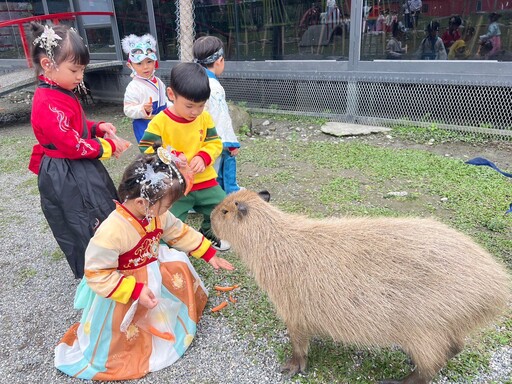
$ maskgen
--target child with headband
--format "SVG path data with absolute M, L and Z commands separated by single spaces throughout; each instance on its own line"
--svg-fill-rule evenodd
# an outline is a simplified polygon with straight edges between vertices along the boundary
M 193 46 L 193 52 L 195 61 L 204 67 L 209 79 L 211 93 L 205 108 L 211 115 L 215 124 L 216 130 L 223 143 L 223 151 L 214 164 L 215 169 L 218 175 L 217 181 L 224 191 L 228 194 L 240 190 L 237 180 L 236 173 L 237 169 L 236 162 L 236 157 L 239 153 L 240 145 L 233 128 L 224 89 L 220 83 L 217 77 L 223 73 L 225 64 L 223 45 L 222 41 L 218 37 L 212 36 L 204 36 L 197 39 Z
M 116 129 L 111 123 L 87 120 L 79 101 L 73 91 L 83 85 L 84 70 L 90 59 L 89 52 L 81 37 L 75 30 L 62 24 L 51 27 L 32 22 L 30 28 L 34 37 L 31 57 L 35 67 L 39 82 L 33 98 L 31 124 L 38 143 L 34 146 L 29 166 L 30 170 L 37 174 L 42 210 L 56 240 L 67 260 L 76 278 L 81 278 L 83 274 L 85 249 L 96 228 L 115 208 L 113 200 L 117 198 L 116 189 L 107 171 L 100 160 L 109 159 L 113 154 L 116 158 L 126 148 L 125 141 L 115 135 Z
M 127 65 L 132 71 L 132 80 L 127 87 L 124 96 L 124 111 L 125 115 L 133 120 L 133 129 L 135 137 L 138 143 L 142 137 L 149 123 L 154 116 L 171 104 L 166 95 L 166 88 L 162 81 L 155 75 L 155 71 L 158 67 L 156 41 L 152 35 L 147 34 L 140 37 L 132 34 L 123 38 L 122 43 L 123 50 L 128 56 L 128 61 Z
M 141 155 L 126 168 L 118 189 L 121 202 L 116 204 L 116 208 L 97 230 L 87 249 L 85 259 L 85 277 L 77 288 L 74 306 L 83 310 L 81 321 L 70 328 L 55 349 L 55 366 L 64 373 L 81 379 L 111 381 L 134 379 L 169 366 L 182 356 L 193 341 L 197 325 L 207 301 L 207 291 L 186 255 L 181 252 L 172 253 L 161 241 L 196 258 L 201 258 L 217 269 L 233 270 L 233 266 L 226 260 L 217 256 L 208 239 L 172 215 L 169 210 L 172 204 L 187 193 L 192 181 L 186 169 L 186 164 L 162 147 L 158 147 L 156 153 Z

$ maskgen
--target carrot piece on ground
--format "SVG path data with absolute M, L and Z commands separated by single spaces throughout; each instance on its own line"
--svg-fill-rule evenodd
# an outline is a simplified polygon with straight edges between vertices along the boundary
M 239 287 L 239 286 L 240 285 L 236 284 L 232 286 L 215 286 L 214 289 L 218 291 L 227 292 L 235 289 Z
M 228 302 L 227 301 L 223 301 L 223 302 L 216 306 L 211 309 L 211 312 L 216 312 L 221 310 L 228 305 Z
M 231 295 L 229 295 L 229 301 L 233 303 L 235 303 L 238 301 Z

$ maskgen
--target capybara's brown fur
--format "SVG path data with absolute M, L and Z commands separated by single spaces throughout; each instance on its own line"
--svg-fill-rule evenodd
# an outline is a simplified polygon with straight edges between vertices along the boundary
M 504 267 L 467 236 L 435 220 L 416 218 L 373 218 L 353 217 L 316 220 L 283 212 L 265 201 L 255 192 L 244 190 L 229 195 L 211 212 L 212 228 L 217 237 L 227 240 L 255 278 L 259 287 L 265 291 L 288 328 L 293 354 L 282 370 L 292 375 L 305 369 L 310 339 L 314 336 L 327 336 L 339 342 L 368 347 L 400 346 L 417 368 L 404 379 L 386 383 L 429 383 L 446 362 L 463 348 L 465 337 L 474 329 L 487 323 L 505 309 L 510 293 L 510 279 Z

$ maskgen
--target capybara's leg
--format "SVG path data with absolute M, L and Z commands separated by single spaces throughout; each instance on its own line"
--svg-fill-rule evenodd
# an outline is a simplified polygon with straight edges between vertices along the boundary
M 389 380 L 381 381 L 380 384 L 429 384 L 435 375 L 446 363 L 450 359 L 459 353 L 463 347 L 463 341 L 452 339 L 450 344 L 440 345 L 440 340 L 424 340 L 421 348 L 409 347 L 407 352 L 416 366 L 416 368 L 412 373 L 400 380 Z M 423 353 L 423 351 L 430 351 L 430 353 Z
M 301 373 L 305 373 L 307 364 L 307 355 L 309 347 L 309 336 L 305 336 L 305 334 L 298 329 L 294 329 L 288 328 L 288 330 L 292 347 L 292 357 L 283 365 L 281 369 L 282 373 L 289 377 L 293 376 L 300 372 Z
M 400 380 L 388 380 L 380 381 L 379 384 L 429 384 L 431 381 L 432 377 L 427 377 L 423 376 L 416 370 L 410 374 Z

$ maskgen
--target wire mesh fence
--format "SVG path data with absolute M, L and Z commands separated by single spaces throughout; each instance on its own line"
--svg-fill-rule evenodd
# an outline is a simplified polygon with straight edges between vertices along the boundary
M 193 45 L 195 37 L 195 9 L 194 2 L 190 0 L 175 0 L 176 8 L 176 22 L 177 44 L 177 48 L 179 60 L 183 62 L 189 62 L 193 61 Z
M 463 83 L 457 82 L 435 82 L 425 79 L 417 79 L 413 81 L 406 79 L 396 79 L 384 76 L 372 78 L 351 78 L 344 80 L 309 79 L 305 80 L 240 77 L 239 72 L 237 78 L 227 75 L 221 80 L 225 88 L 228 98 L 235 102 L 243 102 L 250 110 L 263 112 L 300 114 L 327 118 L 333 121 L 389 126 L 435 126 L 439 128 L 454 130 L 470 134 L 476 133 L 503 139 L 512 139 L 512 87 L 495 84 L 480 84 L 476 81 Z

